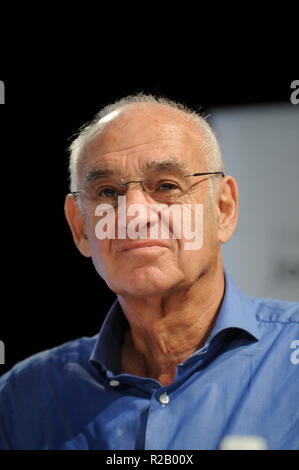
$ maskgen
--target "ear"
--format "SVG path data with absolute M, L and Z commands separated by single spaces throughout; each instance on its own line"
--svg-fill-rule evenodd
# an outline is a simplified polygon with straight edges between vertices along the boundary
M 217 221 L 218 239 L 220 243 L 225 243 L 229 241 L 233 234 L 235 230 L 237 225 L 238 213 L 238 186 L 236 180 L 231 176 L 225 176 L 219 185 L 218 184 L 216 199 Z
M 79 251 L 86 257 L 90 257 L 90 253 L 88 240 L 87 236 L 85 232 L 85 224 L 84 220 L 83 215 L 77 203 L 75 198 L 71 193 L 66 196 L 64 207 L 65 215 L 73 236 L 73 239 Z

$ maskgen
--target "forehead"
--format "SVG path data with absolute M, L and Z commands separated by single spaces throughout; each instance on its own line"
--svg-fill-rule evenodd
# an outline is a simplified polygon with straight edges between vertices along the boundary
M 169 110 L 164 107 L 151 107 L 147 106 L 122 111 L 109 118 L 99 122 L 98 129 L 85 145 L 78 167 L 80 174 L 86 173 L 97 166 L 111 168 L 115 170 L 124 171 L 138 170 L 156 160 L 166 160 L 170 159 L 180 161 L 185 165 L 189 165 L 196 157 L 200 162 L 201 144 L 204 139 L 200 127 L 190 120 L 189 116 L 185 116 L 175 110 Z
M 157 159 L 149 161 L 146 161 L 144 165 L 141 165 L 141 170 L 143 175 L 151 175 L 164 173 L 164 174 L 170 174 L 178 176 L 184 176 L 188 170 L 184 163 L 178 159 L 174 158 L 167 159 Z M 115 168 L 111 166 L 104 166 L 96 165 L 95 167 L 91 167 L 85 175 L 84 180 L 85 184 L 90 184 L 100 179 L 111 178 L 115 178 L 126 177 L 126 171 L 119 175 L 119 169 Z

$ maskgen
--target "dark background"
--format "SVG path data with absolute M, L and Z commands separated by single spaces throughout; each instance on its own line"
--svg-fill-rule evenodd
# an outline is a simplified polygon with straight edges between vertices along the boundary
M 164 96 L 184 103 L 208 115 L 211 107 L 278 102 L 290 102 L 290 85 L 299 75 L 262 77 L 258 74 L 251 78 L 236 73 L 229 76 L 195 74 L 191 81 L 173 76 L 169 79 L 155 78 L 123 78 L 79 77 L 70 71 L 68 75 L 37 73 L 30 75 L 23 69 L 19 75 L 0 77 L 5 82 L 6 104 L 0 107 L 1 125 L 2 188 L 1 195 L 2 242 L 1 259 L 2 294 L 0 328 L 0 339 L 5 343 L 6 365 L 0 365 L 0 375 L 10 368 L 17 362 L 37 352 L 78 337 L 96 335 L 105 315 L 115 297 L 96 273 L 91 261 L 80 254 L 74 245 L 63 212 L 64 197 L 68 191 L 67 152 L 70 137 L 103 106 L 126 95 L 142 91 Z

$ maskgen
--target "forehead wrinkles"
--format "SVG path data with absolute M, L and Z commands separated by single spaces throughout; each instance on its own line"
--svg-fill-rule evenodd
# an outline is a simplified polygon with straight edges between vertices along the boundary
M 94 132 L 86 147 L 87 152 L 95 150 L 98 154 L 102 154 L 125 149 L 155 140 L 163 139 L 186 140 L 192 140 L 196 133 L 198 136 L 201 132 L 200 126 L 194 123 L 190 116 L 179 110 L 173 109 L 161 104 L 137 103 L 122 108 L 107 122 L 102 123 L 103 119 L 99 122 L 98 130 Z M 189 142 L 186 142 L 189 146 Z
M 95 136 L 86 144 L 84 153 L 90 154 L 94 152 L 98 154 L 103 154 L 115 152 L 120 152 L 124 150 L 129 150 L 142 145 L 163 141 L 185 141 L 188 134 L 187 130 L 182 126 L 175 123 L 164 122 L 162 123 L 158 121 L 150 122 L 146 121 L 144 118 L 139 121 L 128 122 L 128 125 L 123 126 L 110 124 L 104 128 L 99 130 Z
M 202 129 L 193 122 L 191 124 L 186 118 L 180 119 L 167 116 L 160 117 L 156 112 L 154 116 L 146 112 L 134 114 L 131 118 L 123 113 L 107 124 L 99 127 L 93 136 L 86 144 L 78 163 L 77 169 L 79 174 L 83 172 L 88 163 L 100 162 L 101 157 L 117 156 L 124 157 L 124 163 L 132 157 L 144 154 L 147 150 L 147 145 L 155 147 L 159 147 L 159 154 L 163 151 L 168 152 L 166 147 L 169 147 L 169 152 L 178 154 L 187 159 L 192 155 L 191 160 L 193 164 L 194 157 L 197 157 L 198 165 L 200 160 L 200 154 L 203 153 L 205 137 Z
M 187 170 L 189 160 L 187 151 L 180 145 L 160 145 L 141 149 L 135 148 L 130 151 L 124 151 L 100 155 L 94 155 L 91 159 L 85 158 L 82 162 L 80 174 L 83 178 L 87 177 L 89 172 L 97 171 L 98 169 L 109 170 L 124 177 L 127 175 L 138 175 L 142 173 L 147 172 L 160 168 L 178 171 L 179 167 Z M 156 164 L 161 163 L 161 168 Z

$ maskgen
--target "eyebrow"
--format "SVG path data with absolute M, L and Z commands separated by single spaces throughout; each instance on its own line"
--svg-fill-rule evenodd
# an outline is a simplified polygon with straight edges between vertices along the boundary
M 105 168 L 97 168 L 99 169 L 95 169 L 88 172 L 85 178 L 86 183 L 89 183 L 94 181 L 100 178 L 106 178 L 104 177 L 115 175 L 115 173 L 113 170 Z
M 154 161 L 146 163 L 146 169 L 151 170 L 173 170 L 177 171 L 181 173 L 185 173 L 187 169 L 185 165 L 181 162 L 175 158 L 171 158 L 171 159 Z
M 154 171 L 160 170 L 176 171 L 182 174 L 184 174 L 187 170 L 184 164 L 175 158 L 170 158 L 163 160 L 155 160 L 151 162 L 147 162 L 143 167 L 143 170 L 147 170 Z M 106 168 L 97 168 L 88 172 L 85 178 L 86 183 L 90 183 L 98 179 L 107 177 L 108 176 L 114 176 L 119 174 L 112 169 Z

